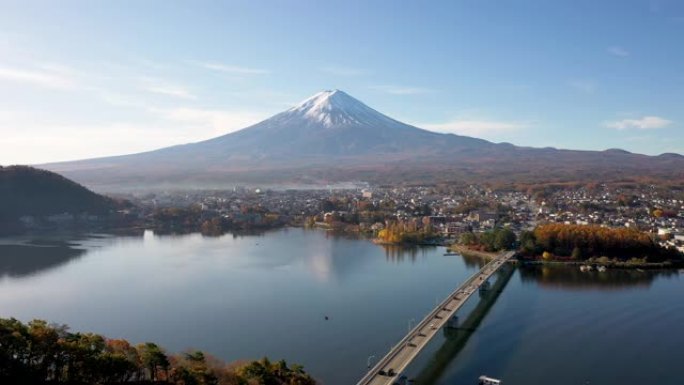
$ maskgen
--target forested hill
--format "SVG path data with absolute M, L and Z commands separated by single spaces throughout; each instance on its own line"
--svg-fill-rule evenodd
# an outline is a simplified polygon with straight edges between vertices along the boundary
M 56 173 L 26 166 L 0 167 L 0 220 L 13 220 L 25 215 L 38 216 L 47 216 L 64 213 L 78 214 L 85 213 L 100 215 L 108 213 L 117 207 L 117 203 L 112 199 L 99 195 L 76 183 Z

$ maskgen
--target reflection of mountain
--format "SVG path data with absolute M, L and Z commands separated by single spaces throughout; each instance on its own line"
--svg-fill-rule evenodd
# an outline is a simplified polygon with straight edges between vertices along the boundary
M 62 246 L 51 247 L 24 245 L 0 245 L 0 277 L 8 276 L 13 277 L 23 277 L 54 268 L 64 264 L 83 255 L 85 250 Z
M 308 262 L 309 268 L 320 280 L 325 281 L 332 279 L 342 281 L 360 271 L 368 268 L 369 264 L 374 262 L 368 257 L 375 256 L 379 247 L 369 242 L 359 242 L 359 236 L 348 234 L 340 234 L 332 232 L 325 232 L 325 241 L 318 244 L 314 242 L 309 244 L 309 249 L 312 253 Z M 418 256 L 425 256 L 434 252 L 435 247 L 417 247 L 383 246 L 387 262 L 400 263 L 407 261 L 414 262 Z
M 353 242 L 357 237 L 335 234 L 331 232 L 324 232 L 324 237 L 306 237 L 307 247 L 304 257 L 307 266 L 311 273 L 321 282 L 336 281 L 344 281 L 347 276 L 352 275 L 355 271 L 362 270 L 364 265 L 368 263 L 368 259 L 364 258 L 366 250 L 363 242 Z M 320 230 L 300 230 L 305 233 L 310 231 L 317 232 Z
M 545 266 L 540 266 L 525 266 L 520 269 L 520 277 L 523 282 L 536 282 L 541 288 L 572 290 L 618 290 L 633 287 L 638 287 L 645 288 L 649 287 L 655 278 L 660 275 L 678 274 L 676 271 L 643 271 L 628 269 L 610 269 L 605 272 L 581 272 L 578 266 L 553 266 L 549 265 Z
M 375 245 L 369 241 L 365 242 L 359 242 L 359 236 L 355 235 L 325 232 L 325 238 L 307 238 L 307 248 L 306 263 L 310 271 L 321 281 L 337 280 L 342 281 L 358 272 L 367 269 L 369 264 L 374 263 L 374 258 L 378 250 L 382 248 L 385 252 L 385 258 L 388 263 L 400 264 L 406 262 L 415 262 L 418 257 L 426 257 L 435 253 L 437 248 L 426 246 L 415 247 L 393 246 L 381 246 Z

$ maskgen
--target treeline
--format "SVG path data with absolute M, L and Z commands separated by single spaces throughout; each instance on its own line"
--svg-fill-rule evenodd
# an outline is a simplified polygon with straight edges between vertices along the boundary
M 505 250 L 510 250 L 515 248 L 517 243 L 517 238 L 514 232 L 508 228 L 494 228 L 496 229 L 485 231 L 484 233 L 477 235 L 472 232 L 464 232 L 459 238 L 459 244 L 467 246 L 470 248 L 477 249 L 482 251 L 493 252 Z
M 112 199 L 99 195 L 76 183 L 58 174 L 51 172 L 26 166 L 0 167 L 0 220 L 5 221 L 14 220 L 22 216 L 34 216 L 41 217 L 64 213 L 80 214 L 85 213 L 96 215 L 105 215 L 118 208 L 130 205 L 126 202 L 118 202 Z
M 419 223 L 415 221 L 405 221 L 400 220 L 387 223 L 385 228 L 379 231 L 377 237 L 379 242 L 393 244 L 422 244 L 434 240 L 437 236 L 430 225 L 422 222 Z
M 571 258 L 577 260 L 584 260 L 589 258 L 602 256 L 624 260 L 634 258 L 647 258 L 651 262 L 661 262 L 666 260 L 681 259 L 681 255 L 675 249 L 665 249 L 659 246 L 649 234 L 631 228 L 609 228 L 597 226 L 558 224 L 546 224 L 537 226 L 532 232 L 523 232 L 520 237 L 521 251 L 528 256 L 542 256 L 546 258 L 559 257 Z
M 195 205 L 187 208 L 176 207 L 162 208 L 155 209 L 151 216 L 152 223 L 150 223 L 151 227 L 161 233 L 176 233 L 193 232 L 198 231 L 205 235 L 221 235 L 227 232 L 233 231 L 250 230 L 260 230 L 274 228 L 287 224 L 278 214 L 261 211 L 247 211 L 239 215 L 239 218 L 228 218 L 224 217 L 217 212 L 208 210 L 202 210 L 200 206 Z
M 124 339 L 109 339 L 97 334 L 69 332 L 67 326 L 51 325 L 38 319 L 25 324 L 15 319 L 0 319 L 0 384 L 134 384 L 215 385 L 315 385 L 315 380 L 298 365 L 288 366 L 285 361 L 271 362 L 267 359 L 246 363 L 228 365 L 198 350 L 176 355 L 167 355 L 162 348 L 153 343 L 146 343 L 134 346 Z

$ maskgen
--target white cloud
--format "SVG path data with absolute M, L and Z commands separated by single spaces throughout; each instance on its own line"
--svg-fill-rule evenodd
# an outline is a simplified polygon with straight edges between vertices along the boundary
M 427 88 L 417 87 L 413 87 L 390 85 L 379 85 L 377 86 L 372 86 L 369 88 L 379 91 L 395 95 L 412 95 L 429 93 L 435 91 Z
M 655 116 L 646 116 L 636 119 L 625 119 L 617 121 L 607 122 L 604 124 L 606 127 L 620 130 L 632 129 L 636 129 L 645 130 L 662 128 L 668 126 L 674 122 L 667 119 L 661 117 Z
M 1 128 L 2 132 L 7 134 L 0 137 L 0 148 L 4 149 L 0 154 L 0 164 L 33 164 L 119 155 L 147 151 L 162 147 L 195 141 L 207 137 L 200 137 L 194 132 L 183 127 L 171 127 L 159 124 L 134 122 L 119 122 L 98 124 L 68 123 L 54 125 L 33 123 Z
M 320 68 L 320 71 L 331 75 L 349 77 L 359 76 L 363 75 L 367 73 L 365 70 L 356 68 L 339 66 L 329 66 L 327 67 Z
M 30 70 L 14 68 L 10 67 L 0 66 L 0 80 L 4 80 L 31 84 L 37 86 L 52 88 L 67 89 L 76 87 L 76 80 L 63 68 L 52 66 L 44 66 L 40 69 L 36 70 Z
M 263 116 L 257 113 L 245 112 L 234 112 L 188 108 L 167 109 L 148 109 L 154 118 L 141 121 L 136 120 L 117 122 L 99 122 L 90 123 L 76 122 L 50 123 L 50 119 L 37 118 L 17 111 L 0 110 L 0 131 L 4 133 L 0 138 L 0 164 L 34 164 L 110 156 L 142 152 L 169 146 L 195 142 L 208 139 L 243 128 L 260 120 Z
M 608 53 L 609 53 L 616 56 L 622 57 L 626 57 L 630 55 L 629 50 L 628 52 L 625 48 L 618 46 L 612 46 L 608 48 Z
M 238 75 L 252 75 L 269 74 L 270 71 L 263 69 L 230 65 L 223 64 L 214 62 L 197 62 L 198 65 L 204 68 L 216 71 L 228 73 Z
M 177 98 L 186 99 L 197 99 L 197 97 L 184 87 L 174 84 L 169 83 L 165 81 L 159 79 L 147 78 L 141 78 L 143 85 L 143 89 L 148 92 L 170 96 Z
M 176 87 L 169 85 L 165 86 L 150 86 L 145 88 L 146 91 L 159 94 L 170 96 L 183 99 L 197 99 L 197 97 L 186 90 L 180 87 Z
M 593 93 L 596 91 L 597 87 L 596 83 L 594 81 L 588 80 L 572 80 L 568 82 L 569 86 L 579 91 L 587 93 Z
M 198 99 L 190 79 L 173 77 L 179 72 L 159 70 L 154 72 L 140 64 L 132 67 L 115 63 L 94 63 L 80 62 L 72 67 L 54 64 L 39 57 L 9 58 L 0 56 L 0 99 L 11 101 L 13 89 L 17 87 L 36 87 L 29 92 L 51 98 L 57 102 L 34 105 L 29 98 L 0 106 L 0 164 L 17 163 L 31 164 L 106 156 L 147 151 L 162 147 L 204 140 L 241 129 L 255 123 L 268 116 L 268 106 L 262 112 L 240 108 L 254 100 L 252 89 L 229 96 L 234 110 L 200 108 L 187 102 Z M 223 67 L 217 70 L 248 74 L 269 73 L 255 68 Z M 75 91 L 68 95 L 47 93 L 50 89 Z
M 157 109 L 151 110 L 160 116 L 165 119 L 191 126 L 204 132 L 207 137 L 224 134 L 236 131 L 258 122 L 267 117 L 265 114 L 247 111 L 231 111 L 207 109 L 182 107 L 170 109 Z
M 515 122 L 494 121 L 490 120 L 473 120 L 463 119 L 461 120 L 454 120 L 443 123 L 433 124 L 416 124 L 417 127 L 421 127 L 430 130 L 438 132 L 478 137 L 490 137 L 494 135 L 508 134 L 514 132 L 516 132 L 529 126 L 527 123 Z

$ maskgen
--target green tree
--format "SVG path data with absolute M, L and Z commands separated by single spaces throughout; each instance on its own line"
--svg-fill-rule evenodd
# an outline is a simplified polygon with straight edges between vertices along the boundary
M 495 239 L 495 235 L 494 231 L 486 231 L 479 237 L 479 241 L 486 251 L 495 251 L 494 243 Z
M 520 245 L 523 252 L 527 254 L 537 254 L 537 247 L 535 235 L 532 231 L 523 231 L 520 235 Z
M 155 381 L 158 379 L 157 375 L 160 368 L 166 372 L 167 370 L 168 372 L 169 364 L 168 358 L 160 347 L 153 343 L 148 342 L 143 344 L 138 345 L 137 349 L 140 357 L 141 363 L 148 371 L 150 380 Z
M 575 247 L 572 252 L 571 254 L 571 258 L 574 260 L 581 260 L 582 258 L 582 251 L 579 247 Z
M 473 245 L 477 243 L 477 238 L 474 233 L 470 232 L 465 232 L 460 235 L 459 240 L 459 244 L 466 245 Z
M 493 246 L 494 250 L 509 250 L 515 247 L 516 240 L 516 236 L 514 232 L 508 228 L 502 228 L 495 230 Z
M 123 384 L 129 382 L 141 383 L 147 380 L 175 385 L 244 385 L 248 384 L 263 385 L 314 385 L 315 381 L 300 366 L 294 365 L 290 368 L 285 361 L 272 362 L 264 359 L 235 367 L 226 365 L 198 351 L 168 358 L 160 347 L 153 343 L 146 343 L 134 348 L 126 340 L 109 340 L 100 335 L 91 333 L 70 333 L 66 326 L 53 325 L 41 320 L 34 320 L 27 325 L 15 319 L 0 319 L 0 384 L 101 384 L 116 383 Z M 160 375 L 159 370 L 164 370 L 164 376 Z

